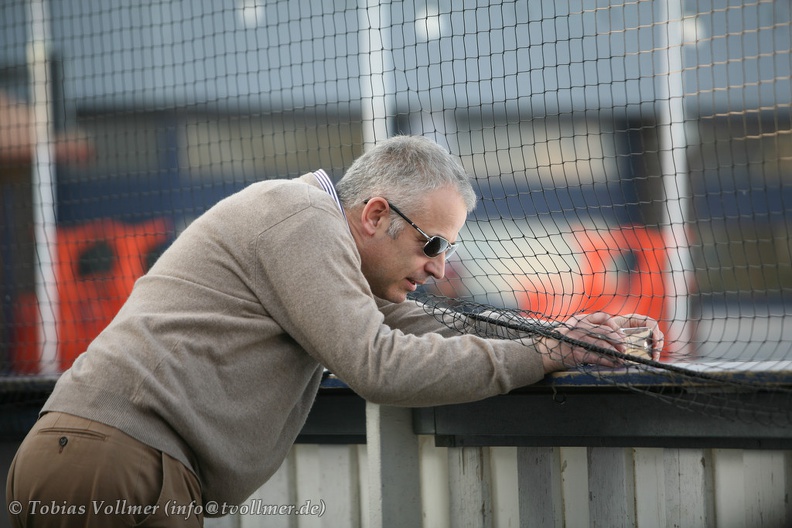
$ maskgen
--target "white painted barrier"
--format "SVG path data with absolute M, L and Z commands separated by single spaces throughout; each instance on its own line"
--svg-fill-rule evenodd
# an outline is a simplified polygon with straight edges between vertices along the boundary
M 434 528 L 592 527 L 781 528 L 792 525 L 792 451 L 705 448 L 619 447 L 436 447 L 433 436 L 414 436 L 405 422 L 407 410 L 367 405 L 369 445 L 296 445 L 276 475 L 249 500 L 268 505 L 325 505 L 322 515 L 243 515 L 206 521 L 209 528 L 417 527 Z

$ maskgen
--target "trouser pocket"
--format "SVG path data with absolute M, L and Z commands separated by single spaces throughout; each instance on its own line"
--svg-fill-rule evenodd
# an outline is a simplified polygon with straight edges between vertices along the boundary
M 17 517 L 18 525 L 30 527 L 40 526 L 83 527 L 134 526 L 148 519 L 162 495 L 163 483 L 162 453 L 110 427 L 69 415 L 51 416 L 47 413 L 34 427 L 19 448 L 9 478 L 8 492 L 9 500 L 18 501 L 21 507 Z

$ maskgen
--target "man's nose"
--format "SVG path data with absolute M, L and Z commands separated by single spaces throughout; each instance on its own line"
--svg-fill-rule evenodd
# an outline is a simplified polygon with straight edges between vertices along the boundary
M 445 274 L 445 270 L 446 260 L 445 254 L 442 254 L 434 258 L 428 259 L 426 267 L 427 272 L 433 277 L 438 280 L 443 278 Z

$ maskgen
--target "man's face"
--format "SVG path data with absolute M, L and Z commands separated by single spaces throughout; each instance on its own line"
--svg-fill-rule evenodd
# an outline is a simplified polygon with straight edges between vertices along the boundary
M 394 302 L 403 302 L 409 293 L 432 277 L 439 279 L 445 274 L 445 253 L 431 259 L 422 252 L 427 239 L 418 231 L 407 223 L 394 240 L 387 233 L 387 229 L 395 219 L 384 197 L 373 197 L 366 206 L 374 208 L 367 218 L 370 223 L 371 236 L 361 248 L 362 270 L 376 296 Z M 398 205 L 419 228 L 429 235 L 439 235 L 455 243 L 467 216 L 465 203 L 457 191 L 451 188 L 442 188 L 434 191 L 424 196 L 423 207 L 402 204 Z M 371 218 L 378 211 L 382 212 L 380 221 L 374 226 Z

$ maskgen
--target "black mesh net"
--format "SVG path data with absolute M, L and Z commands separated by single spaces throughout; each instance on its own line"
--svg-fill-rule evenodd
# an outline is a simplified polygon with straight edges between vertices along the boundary
M 461 316 L 495 318 L 502 339 L 525 333 L 558 337 L 558 325 L 574 315 L 588 312 L 643 313 L 657 319 L 667 338 L 660 360 L 630 357 L 622 375 L 582 365 L 593 378 L 733 417 L 788 420 L 792 340 L 790 331 L 792 179 L 792 8 L 788 2 L 611 2 L 523 0 L 496 2 L 337 2 L 236 0 L 232 2 L 107 2 L 12 0 L 0 5 L 0 226 L 1 295 L 0 358 L 9 406 L 19 399 L 25 379 L 33 387 L 58 375 L 111 319 L 137 279 L 187 224 L 222 198 L 257 180 L 293 177 L 322 167 L 337 180 L 356 157 L 379 140 L 400 133 L 429 135 L 459 157 L 473 178 L 481 202 L 461 234 L 462 248 L 447 264 L 446 277 L 419 292 L 429 309 L 455 325 Z M 748 394 L 769 394 L 777 405 L 751 404 Z

